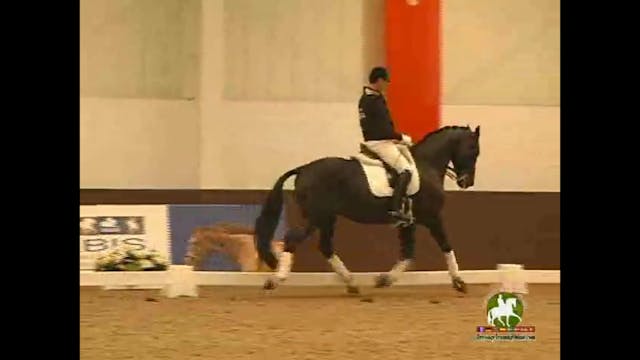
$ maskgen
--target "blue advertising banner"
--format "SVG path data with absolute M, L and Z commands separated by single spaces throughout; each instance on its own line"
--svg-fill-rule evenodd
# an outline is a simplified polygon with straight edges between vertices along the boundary
M 184 258 L 187 252 L 192 231 L 198 226 L 212 226 L 220 222 L 244 225 L 253 228 L 255 220 L 261 211 L 262 205 L 169 205 L 169 221 L 171 232 L 171 245 L 172 263 L 180 265 L 185 263 Z M 240 271 L 239 265 L 228 256 L 220 253 L 215 253 L 204 262 L 199 270 L 218 271 Z M 285 231 L 284 217 L 282 214 L 276 231 L 275 238 L 283 238 Z

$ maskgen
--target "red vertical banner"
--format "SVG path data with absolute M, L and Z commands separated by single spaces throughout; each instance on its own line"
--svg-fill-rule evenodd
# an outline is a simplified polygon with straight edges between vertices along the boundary
M 440 71 L 441 51 L 440 47 L 441 15 L 441 7 L 440 0 L 421 0 L 417 1 L 399 0 L 386 0 L 385 28 L 386 64 L 390 72 L 391 82 L 387 94 L 390 111 L 398 130 L 409 135 L 416 141 L 420 139 L 427 133 L 437 129 L 440 125 Z

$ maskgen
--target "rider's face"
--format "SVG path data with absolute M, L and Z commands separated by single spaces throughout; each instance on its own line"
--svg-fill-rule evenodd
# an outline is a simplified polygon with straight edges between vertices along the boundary
M 378 89 L 382 92 L 386 92 L 387 88 L 389 84 L 389 82 L 381 78 L 379 79 L 378 80 Z

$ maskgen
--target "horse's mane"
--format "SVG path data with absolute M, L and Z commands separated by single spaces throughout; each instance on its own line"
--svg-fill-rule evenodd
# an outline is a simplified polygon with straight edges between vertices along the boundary
M 440 133 L 447 130 L 471 130 L 469 126 L 461 126 L 451 125 L 449 126 L 445 126 L 431 132 L 425 135 L 416 145 L 425 142 L 428 138 L 432 136 Z

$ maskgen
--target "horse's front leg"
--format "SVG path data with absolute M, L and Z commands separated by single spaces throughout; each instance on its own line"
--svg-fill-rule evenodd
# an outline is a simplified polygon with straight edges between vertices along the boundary
M 415 235 L 416 225 L 413 224 L 409 226 L 400 228 L 398 232 L 401 246 L 401 255 L 399 260 L 389 272 L 381 274 L 376 278 L 375 285 L 378 288 L 390 286 L 397 281 L 402 273 L 409 269 L 413 262 L 415 257 Z
M 437 217 L 432 219 L 425 224 L 429 229 L 432 236 L 434 238 L 444 255 L 447 263 L 449 274 L 452 280 L 453 287 L 458 291 L 465 293 L 467 292 L 466 284 L 461 278 L 459 274 L 459 269 L 455 254 L 448 240 L 441 217 Z

